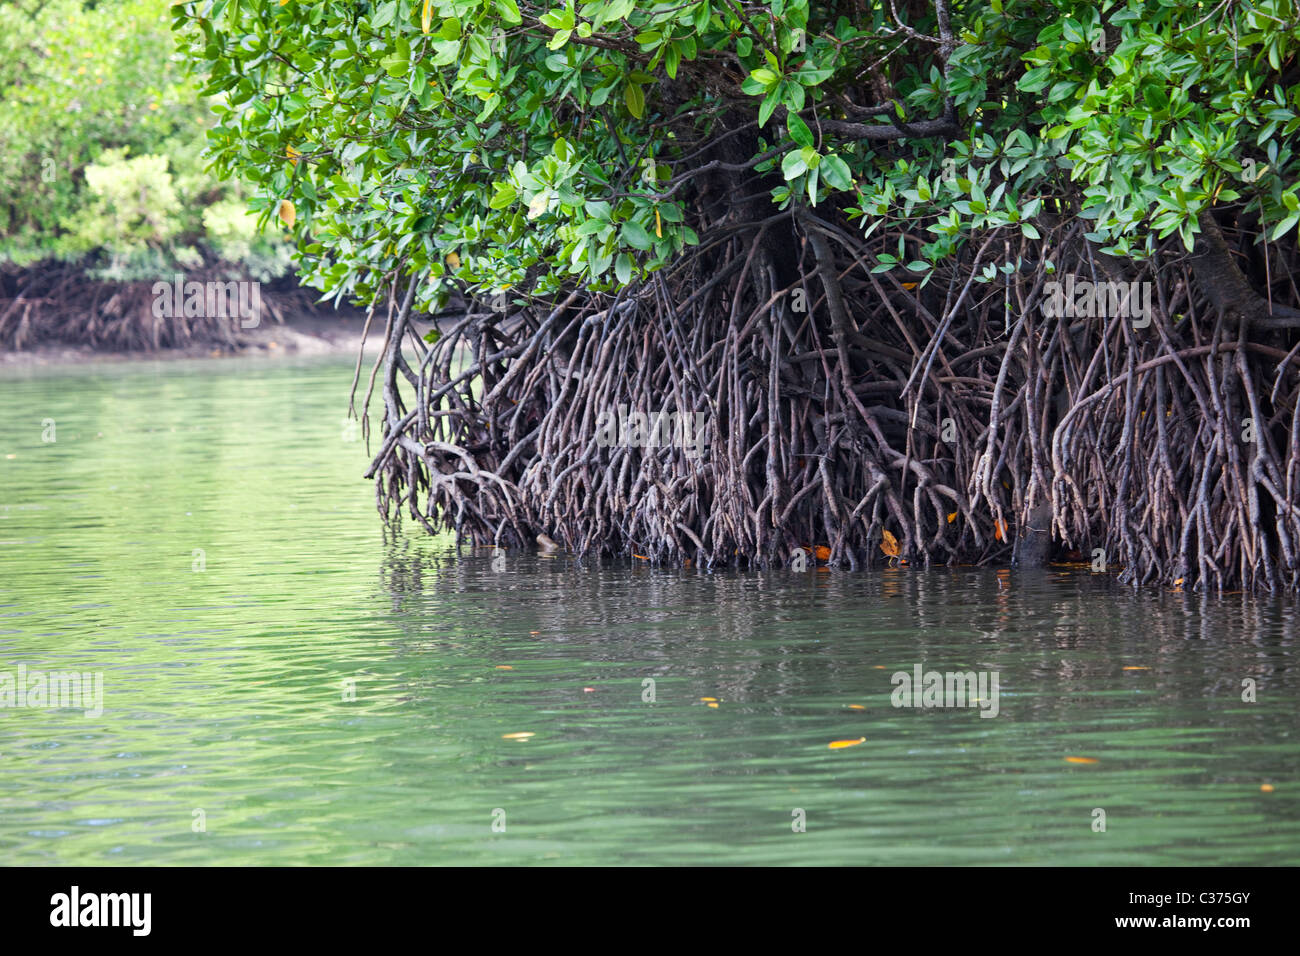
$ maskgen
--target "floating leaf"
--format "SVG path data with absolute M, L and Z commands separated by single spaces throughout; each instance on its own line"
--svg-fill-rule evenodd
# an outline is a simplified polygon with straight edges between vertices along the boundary
M 535 733 L 531 732 L 516 732 L 514 733 L 504 734 L 502 739 L 524 740 L 535 736 Z
M 828 744 L 829 749 L 841 749 L 856 746 L 865 742 L 865 736 L 860 738 L 836 740 Z
M 294 204 L 290 201 L 285 199 L 280 202 L 278 212 L 278 216 L 288 229 L 293 229 L 296 219 L 296 210 Z
M 1275 788 L 1272 784 L 1264 784 L 1260 786 L 1260 791 L 1264 793 L 1270 793 L 1274 792 Z
M 716 702 L 718 699 L 714 697 L 703 697 L 699 699 L 703 702 Z
M 890 557 L 898 557 L 900 553 L 898 542 L 894 535 L 889 530 L 883 530 L 882 537 L 881 549 L 884 554 Z
M 1095 758 L 1076 756 L 1068 756 L 1064 758 L 1066 762 L 1077 764 L 1095 764 L 1099 763 L 1099 760 Z
M 498 665 L 493 669 L 504 670 L 513 670 L 514 668 L 509 665 Z
M 849 704 L 847 709 L 858 710 L 866 710 L 865 705 L 857 704 Z
M 1146 666 L 1124 666 L 1122 669 L 1125 671 L 1143 671 L 1151 669 Z
M 715 709 L 719 707 L 719 704 L 716 702 L 711 702 L 706 705 L 707 707 Z
M 821 545 L 814 547 L 813 552 L 816 559 L 824 561 L 829 560 L 831 555 L 831 551 L 829 547 Z

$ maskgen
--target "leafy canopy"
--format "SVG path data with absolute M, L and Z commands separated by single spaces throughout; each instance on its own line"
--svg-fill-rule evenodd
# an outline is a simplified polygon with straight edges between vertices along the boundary
M 1037 240 L 1045 216 L 1088 219 L 1089 237 L 1116 254 L 1143 259 L 1168 235 L 1193 247 L 1202 209 L 1232 204 L 1261 220 L 1277 240 L 1300 222 L 1295 135 L 1300 125 L 1300 22 L 1294 0 L 1103 0 L 1001 0 L 948 4 L 949 32 L 935 3 L 860 2 L 706 0 L 647 4 L 624 0 L 538 4 L 507 0 L 198 0 L 174 6 L 175 22 L 218 105 L 210 146 L 217 168 L 253 181 L 266 217 L 292 204 L 306 279 L 332 295 L 374 300 L 398 273 L 427 275 L 416 304 L 436 308 L 455 282 L 476 293 L 548 296 L 573 284 L 608 290 L 663 267 L 699 242 L 700 185 L 723 135 L 742 128 L 758 132 L 751 173 L 776 210 L 794 203 L 827 204 L 891 242 L 876 268 L 928 273 L 977 234 L 996 230 Z M 908 127 L 948 115 L 956 132 L 888 138 L 863 135 L 861 125 Z

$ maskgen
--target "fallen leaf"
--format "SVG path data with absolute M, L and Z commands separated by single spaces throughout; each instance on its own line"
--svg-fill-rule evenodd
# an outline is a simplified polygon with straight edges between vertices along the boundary
M 864 743 L 866 739 L 865 737 L 851 739 L 845 739 L 833 741 L 828 744 L 828 749 L 841 749 L 858 745 Z
M 715 702 L 719 699 L 712 697 L 703 697 L 699 699 L 703 702 Z
M 947 523 L 952 524 L 958 516 L 958 512 L 952 512 L 947 515 Z
M 1095 758 L 1075 756 L 1068 756 L 1064 758 L 1066 762 L 1078 764 L 1095 764 L 1099 763 L 1099 760 Z
M 1125 671 L 1140 671 L 1149 670 L 1151 667 L 1143 666 L 1124 666 L 1122 669 Z
M 892 533 L 887 530 L 882 530 L 882 538 L 881 549 L 884 554 L 890 557 L 898 557 L 900 552 L 898 542 Z
M 866 710 L 865 705 L 857 704 L 849 704 L 847 708 L 854 710 Z
M 503 734 L 503 739 L 523 740 L 535 736 L 535 733 L 531 732 L 516 732 L 516 733 Z
M 1275 788 L 1272 784 L 1264 784 L 1260 786 L 1260 791 L 1266 793 L 1270 793 L 1274 792 Z
M 513 670 L 513 667 L 509 665 L 498 665 L 493 669 L 504 670 Z
M 278 212 L 278 216 L 288 229 L 293 229 L 296 219 L 296 210 L 294 204 L 290 201 L 285 199 L 280 201 Z
M 706 705 L 707 707 L 715 709 L 719 707 L 719 704 L 715 702 L 711 702 Z
M 583 687 L 583 692 L 589 693 L 595 691 L 595 687 Z

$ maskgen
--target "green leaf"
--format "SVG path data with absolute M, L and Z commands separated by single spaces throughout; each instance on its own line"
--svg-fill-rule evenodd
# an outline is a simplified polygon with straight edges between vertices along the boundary
M 792 151 L 785 154 L 782 161 L 782 172 L 786 181 L 793 180 L 807 171 L 808 167 L 800 151 Z
M 814 147 L 814 138 L 810 129 L 803 119 L 793 112 L 789 112 L 787 120 L 787 128 L 792 139 L 799 145 L 803 147 Z
M 830 187 L 839 190 L 850 190 L 853 185 L 852 175 L 845 161 L 836 154 L 828 154 L 822 158 L 820 166 L 821 176 Z
M 519 9 L 516 0 L 496 0 L 496 6 L 503 20 L 506 24 L 514 26 L 522 24 L 522 17 Z
M 643 117 L 645 106 L 645 96 L 640 84 L 630 83 L 625 88 L 625 103 L 629 111 L 635 118 L 639 119 Z
M 638 250 L 645 251 L 652 247 L 653 241 L 648 231 L 638 222 L 633 219 L 623 223 L 621 229 L 623 238 L 627 244 Z

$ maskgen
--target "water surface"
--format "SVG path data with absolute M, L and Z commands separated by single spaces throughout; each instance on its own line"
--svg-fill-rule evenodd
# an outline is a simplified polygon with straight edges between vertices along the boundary
M 1300 858 L 1297 613 L 1289 600 L 1129 591 L 1085 570 L 1059 569 L 1033 576 L 969 569 L 743 574 L 607 566 L 510 552 L 505 563 L 407 525 L 387 532 L 376 516 L 364 445 L 343 424 L 351 364 L 324 361 L 151 363 L 0 375 L 0 672 L 72 670 L 103 673 L 103 715 L 28 707 L 0 709 L 0 864 L 414 864 L 459 863 L 941 864 L 1295 864 Z M 989 720 L 974 708 L 893 708 L 891 674 L 924 670 L 999 672 L 999 715 Z M 1257 702 L 1242 701 L 1242 680 L 1256 681 Z M 42 442 L 43 420 L 55 420 L 55 442 Z

